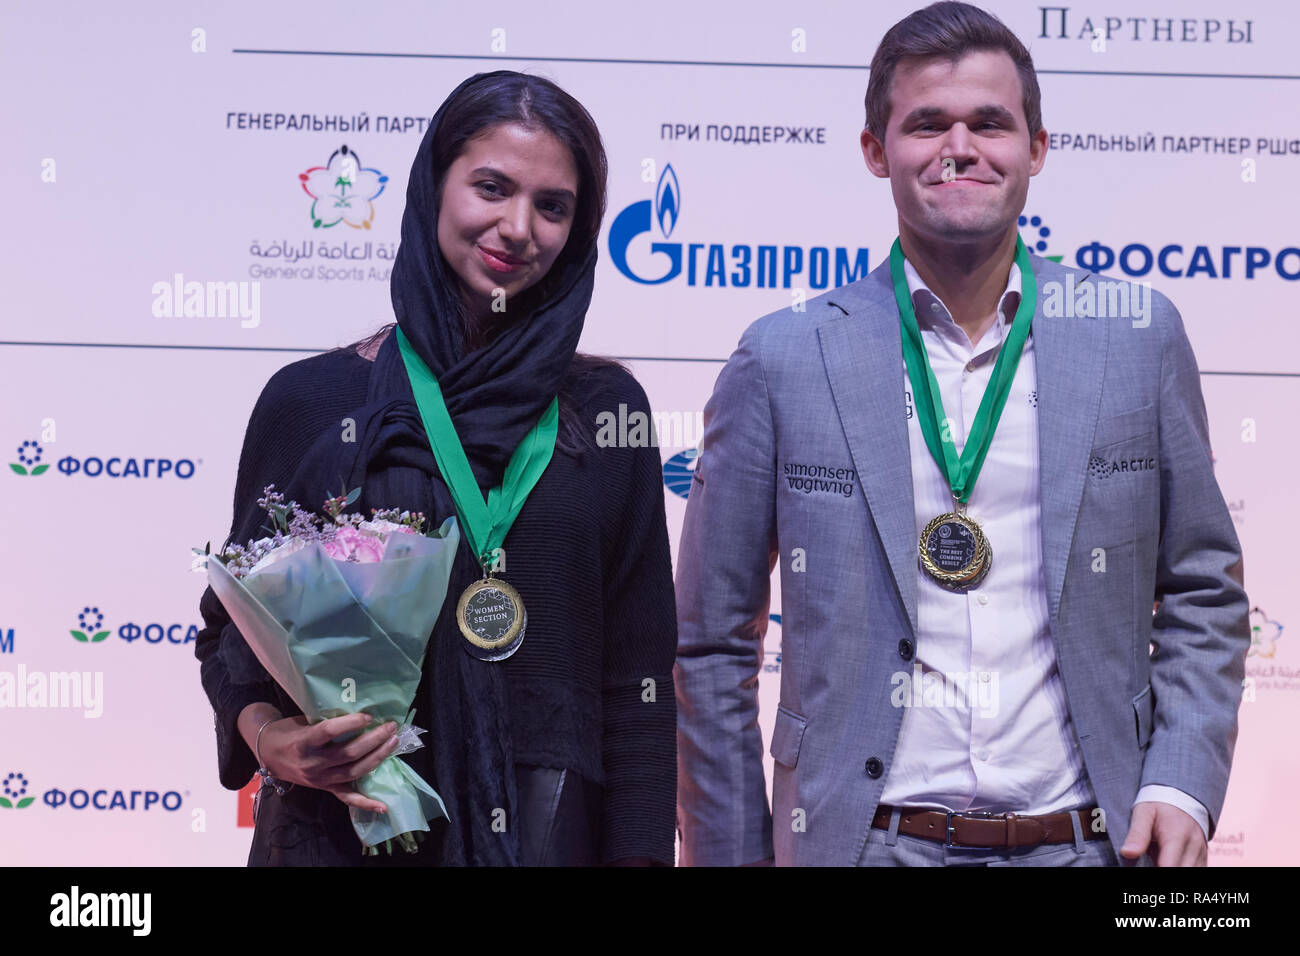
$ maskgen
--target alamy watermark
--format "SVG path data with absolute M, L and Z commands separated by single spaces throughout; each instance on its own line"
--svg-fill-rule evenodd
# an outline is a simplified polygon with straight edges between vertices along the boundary
M 92 719 L 101 717 L 103 708 L 103 672 L 56 672 L 28 671 L 25 664 L 19 663 L 16 673 L 0 669 L 0 709 L 81 709 L 85 718 Z
M 72 885 L 67 893 L 55 893 L 50 898 L 49 924 L 53 927 L 112 927 L 131 928 L 133 936 L 149 936 L 151 931 L 151 892 L 83 892 L 78 885 Z
M 999 710 L 999 679 L 997 671 L 981 671 L 942 673 L 937 671 L 923 672 L 920 663 L 915 663 L 911 672 L 899 671 L 891 675 L 891 704 L 895 707 L 948 708 L 978 710 L 981 717 L 996 717 Z
M 260 323 L 260 281 L 185 281 L 182 273 L 175 273 L 171 283 L 164 281 L 155 282 L 151 289 L 153 296 L 152 315 L 162 318 L 240 318 L 242 328 L 256 328 Z
M 703 411 L 655 411 L 648 415 L 639 409 L 629 412 L 626 403 L 620 403 L 617 411 L 605 410 L 596 415 L 596 442 L 599 447 L 642 447 L 693 448 L 699 445 L 704 435 Z
M 1076 283 L 1074 273 L 1067 273 L 1064 281 L 1050 280 L 1043 282 L 1043 313 L 1045 317 L 1086 318 L 1130 318 L 1134 328 L 1145 328 L 1150 324 L 1152 308 L 1152 288 L 1149 282 L 1133 282 L 1092 277 Z

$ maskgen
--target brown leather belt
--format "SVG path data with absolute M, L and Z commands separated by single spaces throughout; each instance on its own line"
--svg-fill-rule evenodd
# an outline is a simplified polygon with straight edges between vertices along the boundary
M 1014 813 L 989 813 L 980 811 L 948 812 L 906 806 L 900 808 L 899 833 L 961 848 L 998 849 L 1074 842 L 1074 830 L 1070 820 L 1071 812 L 1079 817 L 1085 841 L 1106 839 L 1105 831 L 1095 831 L 1091 824 L 1096 807 L 1039 815 L 1021 815 Z M 871 825 L 875 828 L 889 830 L 893 807 L 881 804 L 877 810 Z

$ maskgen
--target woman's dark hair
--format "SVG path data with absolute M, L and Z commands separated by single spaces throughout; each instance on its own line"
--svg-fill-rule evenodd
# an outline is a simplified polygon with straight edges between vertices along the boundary
M 519 296 L 519 306 L 498 325 L 482 326 L 461 296 L 457 297 L 466 352 L 482 347 L 521 316 L 526 317 L 552 294 L 554 280 L 563 274 L 564 267 L 583 254 L 598 236 L 606 205 L 607 158 L 596 124 L 582 105 L 553 82 L 541 77 L 510 71 L 497 71 L 481 75 L 448 104 L 431 145 L 439 197 L 449 168 L 471 140 L 502 124 L 515 124 L 534 129 L 544 129 L 570 149 L 578 174 L 578 192 L 573 222 L 567 242 L 545 277 Z M 575 455 L 592 446 L 591 427 L 580 421 L 574 398 L 584 378 L 605 367 L 626 368 L 615 360 L 576 352 L 559 394 L 559 448 Z M 341 349 L 373 354 L 375 346 L 397 326 L 394 321 L 367 337 Z
M 896 66 L 901 59 L 911 57 L 943 57 L 954 64 L 966 54 L 979 50 L 1003 51 L 1010 57 L 1017 71 L 1022 91 L 1022 104 L 1030 138 L 1035 137 L 1042 127 L 1040 92 L 1031 56 L 1021 41 L 995 16 L 969 4 L 957 2 L 938 2 L 914 12 L 891 27 L 882 39 L 872 59 L 865 99 L 866 129 L 883 143 L 890 114 L 890 97 Z

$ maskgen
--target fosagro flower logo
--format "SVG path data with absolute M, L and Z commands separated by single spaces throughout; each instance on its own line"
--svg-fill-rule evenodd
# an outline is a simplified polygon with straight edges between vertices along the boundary
M 77 641 L 89 643 L 98 643 L 109 637 L 110 631 L 102 628 L 103 616 L 97 607 L 84 607 L 82 612 L 78 613 L 79 628 L 71 630 L 71 634 Z
M 25 440 L 17 449 L 18 463 L 10 463 L 10 467 L 16 474 L 37 476 L 49 469 L 49 463 L 41 463 L 41 449 L 39 443 L 34 440 Z
M 35 800 L 35 796 L 26 796 L 28 785 L 27 779 L 20 772 L 10 772 L 3 780 L 2 788 L 3 794 L 0 798 L 0 808 L 26 808 Z

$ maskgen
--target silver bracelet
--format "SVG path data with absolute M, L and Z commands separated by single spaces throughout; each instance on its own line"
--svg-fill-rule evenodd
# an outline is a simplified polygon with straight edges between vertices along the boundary
M 255 754 L 259 765 L 258 772 L 263 777 L 263 785 L 270 783 L 275 789 L 278 795 L 283 796 L 287 791 L 271 774 L 265 766 L 260 754 L 260 736 L 265 727 L 278 718 L 272 718 L 263 723 L 259 729 L 255 739 Z M 290 783 L 288 789 L 292 789 L 294 784 Z

